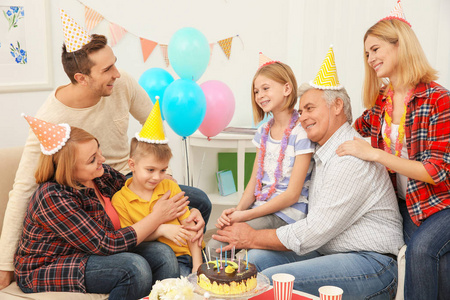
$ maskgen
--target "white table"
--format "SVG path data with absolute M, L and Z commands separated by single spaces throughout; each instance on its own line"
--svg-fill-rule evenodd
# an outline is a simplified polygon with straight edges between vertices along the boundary
M 293 294 L 294 292 L 295 294 L 307 297 L 313 300 L 320 300 L 320 298 L 316 296 L 306 293 L 295 290 L 293 290 Z M 194 294 L 194 300 L 203 300 L 204 298 L 203 296 L 196 294 Z M 212 300 L 222 300 L 221 298 L 209 298 Z M 223 300 L 224 300 L 228 300 L 224 298 Z
M 191 184 L 193 184 L 194 174 L 193 175 L 194 164 L 200 162 L 195 162 L 193 152 L 195 151 L 194 147 L 211 148 L 237 149 L 237 193 L 232 194 L 224 197 L 217 193 L 208 193 L 208 196 L 213 204 L 230 205 L 237 205 L 244 191 L 244 179 L 245 157 L 245 153 L 247 149 L 251 149 L 256 152 L 256 147 L 252 144 L 253 134 L 247 134 L 221 133 L 214 137 L 211 137 L 209 141 L 205 136 L 198 131 L 187 138 L 187 143 L 186 143 L 188 155 L 189 171 L 186 167 L 186 175 L 189 179 Z

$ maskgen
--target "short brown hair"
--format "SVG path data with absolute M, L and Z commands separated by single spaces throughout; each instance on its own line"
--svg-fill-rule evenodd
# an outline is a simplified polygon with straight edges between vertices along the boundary
M 437 79 L 437 71 L 431 67 L 419 42 L 414 32 L 409 25 L 402 21 L 395 19 L 390 20 L 384 20 L 380 21 L 368 29 L 364 37 L 364 43 L 369 35 L 373 36 L 379 39 L 398 46 L 398 59 L 399 85 L 409 85 L 416 86 L 419 82 L 428 83 Z M 368 65 L 365 48 L 364 53 L 365 77 L 363 87 L 363 96 L 364 106 L 368 109 L 373 107 L 379 94 L 381 88 L 389 84 L 388 81 L 378 78 L 374 69 Z
M 48 181 L 54 179 L 60 184 L 79 189 L 81 187 L 74 177 L 75 165 L 78 153 L 77 148 L 78 143 L 94 140 L 98 141 L 94 136 L 82 129 L 75 127 L 71 127 L 70 137 L 62 148 L 56 153 L 52 155 L 47 155 L 41 154 L 38 164 L 38 168 L 35 174 L 36 183 L 40 184 Z
M 144 156 L 150 155 L 150 154 L 155 156 L 157 160 L 161 161 L 165 161 L 169 162 L 172 157 L 172 153 L 170 147 L 166 144 L 156 144 L 138 141 L 134 136 L 131 140 L 130 153 L 130 157 L 136 161 L 137 161 Z
M 294 74 L 291 68 L 287 65 L 283 63 L 279 62 L 275 62 L 264 66 L 259 69 L 256 73 L 253 78 L 251 90 L 252 100 L 253 116 L 255 124 L 263 120 L 266 114 L 262 109 L 256 102 L 254 88 L 254 84 L 257 77 L 261 75 L 266 77 L 279 83 L 284 85 L 284 84 L 288 83 L 291 88 L 291 92 L 283 109 L 287 109 L 290 110 L 294 108 L 297 102 L 297 82 Z
M 63 44 L 62 49 L 62 64 L 65 72 L 73 84 L 77 83 L 74 77 L 75 73 L 81 73 L 85 75 L 90 75 L 91 69 L 94 64 L 89 58 L 89 54 L 100 50 L 104 48 L 107 44 L 107 38 L 103 35 L 91 34 L 92 39 L 89 43 L 85 45 L 79 50 L 72 52 L 67 52 L 66 46 L 67 45 Z

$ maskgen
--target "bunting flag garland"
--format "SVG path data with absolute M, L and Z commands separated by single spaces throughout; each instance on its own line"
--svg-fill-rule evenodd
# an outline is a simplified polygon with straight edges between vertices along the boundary
M 104 19 L 103 16 L 94 10 L 86 6 L 85 7 L 85 27 L 87 31 L 91 31 L 94 27 Z
M 108 38 L 110 42 L 111 47 L 115 46 L 124 36 L 126 33 L 130 33 L 136 36 L 136 35 L 128 31 L 120 25 L 113 23 L 106 19 L 103 15 L 91 8 L 87 6 L 80 0 L 77 0 L 85 7 L 85 24 L 86 32 L 89 32 L 97 26 L 101 21 L 106 20 L 109 24 L 109 34 Z M 167 68 L 170 64 L 168 56 L 168 44 L 161 44 L 157 42 L 138 36 L 140 38 L 143 60 L 145 62 L 155 49 L 156 45 L 160 45 L 161 51 Z M 217 41 L 227 58 L 230 59 L 232 42 L 234 37 L 239 37 L 239 35 L 231 37 Z M 211 60 L 214 44 L 217 42 L 209 43 L 210 47 L 210 60 Z M 90 36 L 87 33 L 86 36 Z
M 168 56 L 168 45 L 162 44 L 160 44 L 161 51 L 165 61 L 166 65 L 166 67 L 169 67 L 170 64 Z
M 123 37 L 127 31 L 122 27 L 116 24 L 112 23 L 111 22 L 109 27 L 110 31 L 110 39 L 111 47 L 115 46 Z
M 231 52 L 231 48 L 233 37 L 231 37 L 226 39 L 220 40 L 219 39 L 218 43 L 229 60 Z
M 153 41 L 142 38 L 140 38 L 141 45 L 143 57 L 144 62 L 146 62 L 146 61 L 157 45 L 157 43 Z

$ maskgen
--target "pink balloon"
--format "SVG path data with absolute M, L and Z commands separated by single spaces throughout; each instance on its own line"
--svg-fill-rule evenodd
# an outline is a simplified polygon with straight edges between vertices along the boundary
M 198 130 L 204 135 L 208 137 L 213 137 L 219 133 L 228 125 L 232 118 L 235 110 L 235 101 L 234 96 L 230 88 L 223 82 L 216 80 L 212 80 L 202 83 L 200 86 L 204 93 L 206 98 L 206 113 L 203 121 Z

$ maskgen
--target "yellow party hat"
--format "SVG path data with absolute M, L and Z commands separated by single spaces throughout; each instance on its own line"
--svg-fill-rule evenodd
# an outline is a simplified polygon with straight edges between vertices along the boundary
M 385 20 L 389 20 L 396 19 L 406 23 L 407 24 L 411 27 L 411 24 L 407 21 L 406 21 L 402 6 L 400 0 L 398 0 L 396 5 L 393 10 L 392 10 L 388 16 L 380 20 L 380 21 Z
M 156 144 L 166 144 L 169 142 L 165 137 L 162 119 L 161 116 L 159 101 L 159 97 L 156 95 L 156 102 L 153 107 L 143 127 L 139 133 L 136 133 L 136 139 L 141 142 L 144 142 Z
M 81 49 L 84 45 L 89 43 L 93 38 L 80 26 L 62 9 L 60 9 L 60 13 L 64 36 L 67 52 L 73 52 Z
M 334 54 L 333 50 L 333 46 L 331 45 L 327 54 L 323 62 L 321 67 L 314 80 L 310 81 L 310 85 L 315 88 L 324 90 L 338 90 L 344 87 L 339 84 L 335 62 Z
M 270 58 L 266 56 L 261 52 L 259 52 L 259 65 L 258 69 L 266 65 L 267 65 L 274 63 L 279 61 L 275 61 Z

